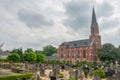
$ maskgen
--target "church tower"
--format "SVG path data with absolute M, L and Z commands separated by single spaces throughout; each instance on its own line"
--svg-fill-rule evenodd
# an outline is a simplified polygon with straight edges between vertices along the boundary
M 98 49 L 101 48 L 101 36 L 99 34 L 99 28 L 96 18 L 94 7 L 93 8 L 92 15 L 91 28 L 90 26 L 91 32 L 90 39 L 92 48 L 93 48 L 92 52 L 94 55 L 93 57 L 96 61 L 97 59 L 97 55 L 96 54 Z

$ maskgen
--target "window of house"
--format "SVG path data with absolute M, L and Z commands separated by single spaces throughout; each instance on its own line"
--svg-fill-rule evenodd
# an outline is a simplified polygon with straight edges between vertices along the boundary
M 83 50 L 83 58 L 86 58 L 86 52 L 87 51 Z

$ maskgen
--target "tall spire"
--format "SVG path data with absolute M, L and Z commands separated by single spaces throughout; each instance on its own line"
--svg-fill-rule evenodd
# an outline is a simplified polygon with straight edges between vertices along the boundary
M 92 20 L 91 25 L 98 23 L 97 22 L 95 13 L 94 9 L 94 5 L 93 7 L 92 16 Z

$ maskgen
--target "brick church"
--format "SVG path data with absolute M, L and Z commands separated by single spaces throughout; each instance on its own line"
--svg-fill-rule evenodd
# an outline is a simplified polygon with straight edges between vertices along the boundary
M 66 60 L 64 61 L 71 60 L 72 62 L 76 62 L 77 60 L 82 61 L 94 61 L 98 60 L 97 53 L 96 55 L 97 50 L 101 47 L 101 36 L 99 34 L 99 27 L 97 22 L 94 8 L 93 7 L 92 15 L 92 19 L 90 28 L 91 32 L 90 37 L 89 35 L 89 39 L 77 40 L 76 41 L 64 42 L 59 46 L 57 55 L 60 59 L 61 60 Z

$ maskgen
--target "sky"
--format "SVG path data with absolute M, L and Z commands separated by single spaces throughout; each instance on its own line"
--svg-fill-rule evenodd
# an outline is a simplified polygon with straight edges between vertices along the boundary
M 92 13 L 93 5 L 94 5 L 97 20 L 99 27 L 101 38 L 102 44 L 109 43 L 111 43 L 117 47 L 120 45 L 120 4 L 119 6 L 120 0 L 0 0 L 0 43 L 4 43 L 4 44 L 2 48 L 4 50 L 11 50 L 15 48 L 19 48 L 22 47 L 23 49 L 32 48 L 35 50 L 43 49 L 42 48 L 47 45 L 52 45 L 56 47 L 57 47 L 63 42 L 84 39 L 88 39 L 90 34 L 90 29 Z

